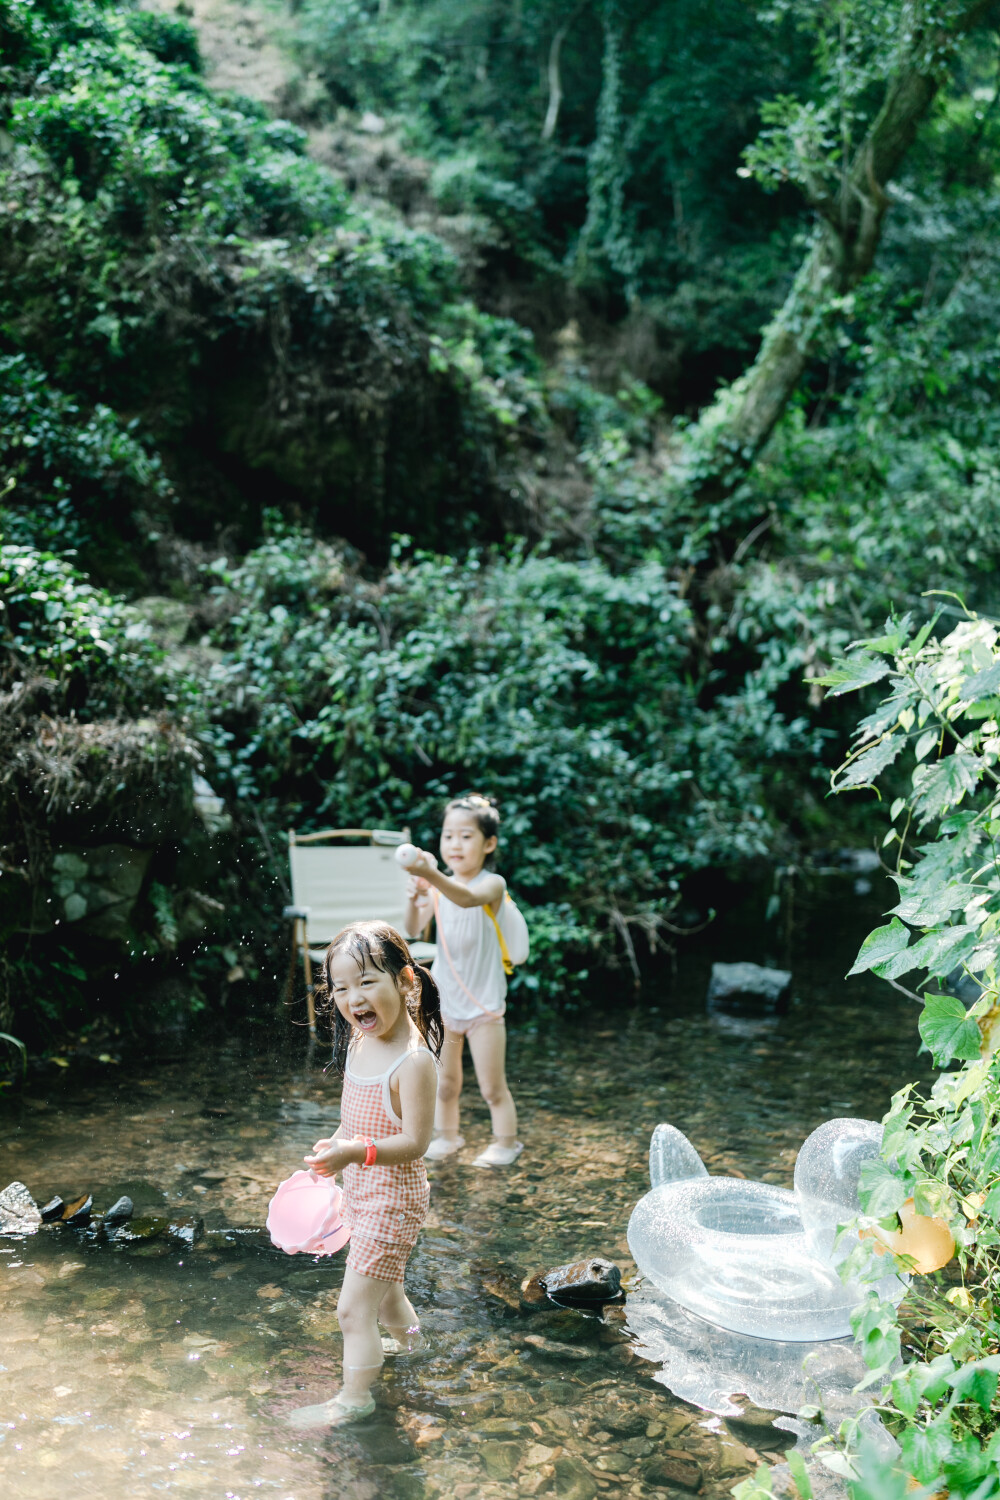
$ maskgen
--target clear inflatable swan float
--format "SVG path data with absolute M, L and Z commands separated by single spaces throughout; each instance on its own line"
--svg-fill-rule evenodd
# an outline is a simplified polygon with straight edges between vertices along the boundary
M 772 1340 L 809 1341 L 839 1338 L 851 1334 L 850 1314 L 872 1285 L 841 1281 L 832 1254 L 837 1226 L 859 1215 L 858 1186 L 862 1165 L 878 1156 L 883 1128 L 874 1122 L 848 1118 L 827 1121 L 807 1138 L 796 1160 L 793 1192 L 771 1184 L 709 1174 L 694 1147 L 680 1131 L 666 1123 L 655 1128 L 650 1147 L 651 1190 L 635 1206 L 628 1227 L 628 1243 L 639 1270 L 670 1298 L 707 1321 L 734 1332 Z M 889 1270 L 874 1286 L 881 1296 L 898 1304 L 906 1289 L 905 1280 Z

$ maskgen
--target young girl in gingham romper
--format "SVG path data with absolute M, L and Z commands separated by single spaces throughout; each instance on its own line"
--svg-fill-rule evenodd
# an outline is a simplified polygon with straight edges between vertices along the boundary
M 414 962 L 404 939 L 385 922 L 351 924 L 332 941 L 324 958 L 323 982 L 334 1016 L 333 1066 L 344 1076 L 340 1125 L 334 1136 L 317 1142 L 305 1163 L 324 1177 L 343 1171 L 342 1217 L 352 1233 L 338 1312 L 344 1344 L 343 1388 L 332 1399 L 292 1411 L 289 1419 L 296 1427 L 329 1427 L 365 1418 L 375 1410 L 371 1389 L 385 1354 L 407 1353 L 420 1338 L 419 1321 L 403 1287 L 406 1263 L 427 1213 L 429 1188 L 422 1158 L 431 1139 L 437 1084 L 436 1061 L 443 1037 L 437 988 L 429 972 Z M 379 1338 L 380 1321 L 390 1337 Z
M 346 1265 L 359 1274 L 402 1285 L 406 1263 L 424 1221 L 429 1203 L 429 1185 L 422 1158 L 396 1166 L 365 1166 L 350 1162 L 344 1167 L 342 1177 L 344 1196 L 342 1218 L 352 1231 Z M 384 1073 L 369 1078 L 357 1077 L 347 1060 L 341 1104 L 341 1130 L 345 1139 L 383 1138 L 402 1133 L 402 1121 L 391 1105 L 391 1080 L 410 1054 L 410 1050 Z

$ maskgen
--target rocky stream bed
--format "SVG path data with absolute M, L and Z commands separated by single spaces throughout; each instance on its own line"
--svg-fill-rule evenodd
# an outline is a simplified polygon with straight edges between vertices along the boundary
M 337 1087 L 298 1035 L 183 1049 L 141 1071 L 125 1065 L 82 1074 L 57 1069 L 0 1112 L 0 1180 L 21 1179 L 39 1200 L 92 1193 L 97 1210 L 128 1194 L 138 1215 L 203 1222 L 206 1231 L 190 1246 L 165 1233 L 120 1244 L 56 1223 L 24 1239 L 0 1239 L 4 1337 L 0 1365 L 0 1493 L 39 1500 L 117 1493 L 148 1500 L 167 1491 L 195 1499 L 410 1500 L 437 1496 L 476 1500 L 539 1494 L 586 1500 L 602 1495 L 720 1500 L 762 1457 L 775 1461 L 793 1440 L 753 1407 L 724 1419 L 677 1399 L 656 1380 L 660 1365 L 641 1356 L 620 1300 L 595 1312 L 526 1304 L 521 1282 L 536 1272 L 583 1256 L 606 1255 L 634 1280 L 624 1232 L 631 1206 L 645 1189 L 649 1133 L 660 1119 L 672 1119 L 691 1137 L 711 1169 L 790 1184 L 796 1148 L 815 1124 L 834 1114 L 880 1115 L 892 1089 L 916 1072 L 915 1011 L 866 981 L 844 987 L 839 957 L 797 965 L 795 1001 L 785 1016 L 734 1031 L 703 1012 L 704 976 L 699 973 L 652 1011 L 625 1001 L 616 1014 L 511 1029 L 511 1069 L 527 1150 L 509 1172 L 476 1171 L 470 1163 L 488 1133 L 486 1113 L 474 1090 L 466 1099 L 468 1145 L 459 1158 L 434 1166 L 431 1214 L 411 1264 L 410 1292 L 428 1336 L 425 1353 L 387 1364 L 371 1424 L 321 1438 L 296 1436 L 281 1420 L 288 1409 L 330 1393 L 340 1360 L 335 1308 L 344 1256 L 321 1262 L 281 1255 L 259 1233 L 274 1186 L 336 1118 Z

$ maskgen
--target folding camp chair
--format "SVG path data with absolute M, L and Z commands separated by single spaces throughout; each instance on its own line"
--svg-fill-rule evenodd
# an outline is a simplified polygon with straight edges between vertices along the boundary
M 348 923 L 364 920 L 384 920 L 403 933 L 406 898 L 406 873 L 395 859 L 394 848 L 409 840 L 409 831 L 346 828 L 308 834 L 288 833 L 293 905 L 284 908 L 283 916 L 294 923 L 288 987 L 293 983 L 298 954 L 302 954 L 305 973 L 309 1030 L 315 1032 L 315 1013 L 312 965 L 322 961 L 327 943 Z M 415 960 L 428 964 L 435 955 L 435 945 L 421 940 L 409 944 Z M 329 840 L 366 839 L 366 844 L 330 846 Z

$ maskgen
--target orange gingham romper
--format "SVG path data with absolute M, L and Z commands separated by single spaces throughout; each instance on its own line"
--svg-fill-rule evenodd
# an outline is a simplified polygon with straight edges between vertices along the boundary
M 423 1224 L 429 1203 L 429 1185 L 423 1159 L 395 1165 L 365 1167 L 352 1162 L 343 1168 L 343 1220 L 352 1230 L 346 1266 L 363 1275 L 387 1282 L 403 1283 L 406 1263 Z M 402 1122 L 391 1106 L 390 1080 L 409 1055 L 409 1051 L 386 1072 L 370 1078 L 356 1077 L 347 1061 L 341 1104 L 341 1125 L 343 1138 L 367 1137 L 376 1140 L 402 1132 Z

